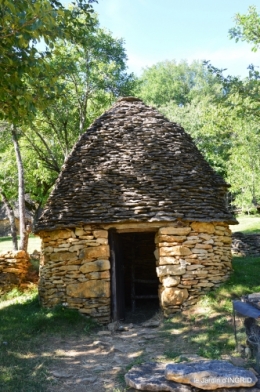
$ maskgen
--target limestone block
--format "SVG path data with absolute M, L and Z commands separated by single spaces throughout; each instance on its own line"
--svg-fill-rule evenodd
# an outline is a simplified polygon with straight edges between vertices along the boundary
M 193 248 L 192 251 L 193 253 L 198 254 L 207 254 L 208 253 L 207 250 L 203 249 Z
M 93 262 L 84 263 L 80 268 L 80 272 L 86 274 L 90 272 L 101 271 L 109 270 L 110 268 L 110 264 L 109 260 L 105 260 L 99 259 Z
M 83 228 L 79 227 L 75 229 L 75 235 L 78 236 L 83 236 L 85 234 L 85 230 Z
M 83 244 L 79 245 L 75 244 L 77 245 L 74 245 L 70 246 L 69 251 L 70 252 L 76 252 L 84 248 L 85 246 Z
M 80 268 L 76 265 L 66 265 L 59 267 L 58 270 L 65 271 L 71 271 L 75 270 L 75 271 L 79 269 Z
M 205 244 L 199 243 L 195 245 L 195 248 L 204 249 L 212 249 L 212 245 L 208 244 Z
M 231 244 L 232 242 L 232 238 L 229 236 L 222 236 L 218 238 L 221 239 L 219 240 L 226 244 Z
M 186 271 L 186 269 L 180 265 L 166 265 L 162 266 L 156 267 L 156 272 L 158 277 L 164 276 L 167 275 L 181 275 L 185 273 Z
M 213 234 L 215 232 L 215 228 L 213 224 L 212 223 L 200 222 L 194 222 L 190 224 L 193 230 L 199 233 L 204 233 Z
M 98 244 L 108 244 L 108 239 L 104 238 L 97 238 L 96 241 Z
M 160 297 L 162 306 L 165 307 L 169 306 L 170 305 L 181 305 L 188 297 L 188 290 L 186 289 L 181 289 L 172 287 L 170 288 L 165 288 L 161 293 Z
M 208 234 L 204 233 L 200 233 L 199 236 L 199 238 L 201 238 L 206 241 L 207 241 L 211 240 L 211 236 Z
M 110 277 L 110 273 L 107 269 L 107 271 L 97 272 L 98 271 L 94 272 L 93 272 L 86 274 L 86 278 L 89 279 L 109 279 Z
M 107 240 L 108 236 L 108 231 L 106 230 L 95 230 L 94 229 L 93 234 L 95 237 L 96 238 L 106 238 Z
M 67 287 L 66 291 L 67 295 L 71 297 L 88 298 L 110 297 L 110 284 L 108 281 L 102 280 L 89 280 L 89 281 L 81 283 L 69 284 Z
M 176 264 L 180 264 L 180 263 L 179 259 L 174 258 L 174 257 L 167 256 L 163 256 L 159 258 L 159 265 Z
M 192 247 L 198 243 L 200 241 L 196 240 L 188 240 L 184 242 L 183 241 L 183 245 L 188 247 Z
M 77 258 L 77 253 L 70 252 L 66 251 L 67 252 L 52 253 L 50 256 L 50 260 L 53 261 L 70 260 L 76 260 Z
M 197 286 L 200 287 L 213 287 L 214 285 L 214 283 L 204 282 L 200 282 L 202 283 L 198 283 Z
M 186 240 L 188 238 L 185 236 L 167 235 L 158 235 L 160 236 L 156 236 L 156 243 L 167 242 L 171 243 L 172 242 L 182 242 Z
M 183 280 L 182 279 L 181 284 L 185 286 L 186 285 L 191 286 L 189 285 L 194 285 L 198 283 L 198 280 L 197 280 L 191 279 L 193 280 Z
M 216 225 L 215 228 L 217 230 L 225 231 L 227 227 L 225 226 Z
M 184 256 L 187 255 L 191 255 L 192 253 L 190 249 L 184 246 L 172 246 L 168 247 L 163 247 L 159 248 L 159 256 L 165 256 L 180 255 Z
M 172 234 L 175 235 L 185 236 L 189 234 L 191 230 L 191 228 L 189 227 L 184 227 L 180 228 L 174 227 L 163 227 L 158 230 L 159 235 L 170 235 Z
M 167 277 L 162 278 L 162 283 L 164 287 L 168 287 L 177 286 L 180 282 L 180 277 L 178 276 L 165 276 Z
M 192 270 L 200 269 L 201 268 L 205 268 L 204 265 L 200 264 L 197 264 L 193 265 L 189 265 L 186 267 L 187 271 Z
M 75 236 L 74 232 L 72 230 L 68 229 L 62 229 L 64 230 L 59 230 L 51 231 L 49 232 L 49 236 L 51 240 L 63 239 L 74 238 Z
M 93 259 L 98 258 L 109 257 L 109 246 L 107 245 L 101 245 L 94 247 L 90 247 L 85 250 L 84 255 L 86 259 Z

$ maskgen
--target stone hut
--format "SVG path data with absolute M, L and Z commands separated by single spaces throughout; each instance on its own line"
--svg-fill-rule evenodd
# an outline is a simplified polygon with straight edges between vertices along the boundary
M 228 186 L 203 158 L 189 135 L 178 124 L 170 122 L 156 110 L 135 97 L 126 97 L 119 100 L 90 126 L 75 145 L 63 166 L 53 191 L 38 222 L 35 232 L 42 238 L 42 259 L 40 273 L 39 294 L 43 306 L 50 307 L 60 303 L 93 317 L 102 323 L 123 318 L 126 305 L 133 306 L 148 298 L 157 298 L 166 316 L 194 304 L 202 293 L 218 285 L 229 277 L 231 269 L 231 232 L 228 225 L 237 223 L 227 209 L 226 194 Z

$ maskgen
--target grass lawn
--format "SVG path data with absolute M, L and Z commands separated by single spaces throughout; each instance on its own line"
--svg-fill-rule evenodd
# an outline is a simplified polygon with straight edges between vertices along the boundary
M 238 216 L 237 219 L 239 223 L 238 225 L 231 225 L 230 227 L 233 232 L 242 232 L 246 234 L 260 234 L 260 216 Z
M 93 333 L 93 340 L 99 339 L 95 334 L 99 327 L 92 321 L 81 316 L 75 311 L 60 307 L 50 310 L 41 308 L 38 302 L 36 288 L 22 294 L 15 290 L 0 299 L 0 391 L 9 392 L 38 392 L 51 390 L 51 381 L 48 375 L 48 368 L 59 361 L 52 352 L 56 352 L 52 342 L 57 338 L 66 340 L 69 336 L 78 339 L 84 339 Z M 236 257 L 233 262 L 234 272 L 230 280 L 215 291 L 205 295 L 196 306 L 182 313 L 178 313 L 172 318 L 164 321 L 162 327 L 154 333 L 162 337 L 165 345 L 161 361 L 178 361 L 179 355 L 192 354 L 198 354 L 207 358 L 224 358 L 228 355 L 238 356 L 235 350 L 234 330 L 232 323 L 232 299 L 236 299 L 245 293 L 260 292 L 260 258 L 242 258 Z M 126 391 L 122 376 L 122 390 Z M 252 362 L 248 362 L 248 366 L 252 366 Z M 122 374 L 127 370 L 122 369 Z
M 41 249 L 41 241 L 40 237 L 39 237 L 31 235 L 30 236 L 28 244 L 28 252 L 29 254 L 33 253 L 34 250 L 40 251 Z M 12 250 L 12 241 L 10 237 L 0 237 L 0 253 Z

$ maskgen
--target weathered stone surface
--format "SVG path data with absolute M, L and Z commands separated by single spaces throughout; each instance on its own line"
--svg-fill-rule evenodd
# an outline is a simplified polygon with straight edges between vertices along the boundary
M 161 302 L 162 306 L 179 305 L 181 305 L 188 297 L 188 290 L 186 289 L 182 289 L 176 288 L 170 287 L 172 288 L 165 288 L 161 293 Z
M 96 239 L 97 238 L 108 238 L 108 231 L 106 230 L 94 230 L 93 233 Z
M 179 255 L 181 256 L 188 255 L 192 254 L 191 250 L 187 247 L 183 246 L 172 246 L 166 247 L 164 246 L 159 248 L 159 256 L 166 256 Z
M 85 298 L 106 297 L 110 297 L 110 283 L 106 281 L 102 280 L 91 280 L 82 283 L 68 284 L 66 290 L 67 295 L 73 297 Z
M 53 261 L 57 261 L 73 260 L 71 259 L 76 260 L 77 258 L 77 253 L 75 252 L 70 252 L 64 251 L 66 252 L 62 252 L 52 253 L 50 256 L 50 260 Z
M 181 275 L 185 273 L 186 271 L 186 270 L 183 266 L 179 265 L 167 265 L 163 266 L 160 266 L 156 268 L 157 276 L 159 277 L 167 275 Z
M 48 234 L 51 240 L 64 239 L 71 238 L 75 237 L 74 231 L 73 233 L 72 230 L 66 229 L 63 230 L 60 230 L 50 231 Z
M 133 367 L 125 376 L 125 381 L 127 385 L 134 388 L 138 390 L 155 391 L 185 392 L 191 392 L 192 388 L 189 386 L 176 383 L 171 381 L 167 381 L 164 376 L 166 365 L 166 363 L 162 363 L 150 362 L 142 365 Z
M 110 264 L 109 260 L 104 260 L 100 259 L 93 262 L 86 263 L 81 266 L 79 270 L 81 272 L 85 274 L 90 272 L 101 271 L 109 270 L 110 268 Z
M 199 361 L 191 363 L 168 364 L 166 367 L 165 374 L 166 379 L 181 383 L 189 384 L 198 388 L 205 390 L 213 390 L 219 388 L 227 388 L 250 387 L 254 386 L 256 384 L 257 380 L 256 376 L 250 371 L 237 367 L 226 361 L 213 360 L 211 361 Z
M 192 229 L 197 232 L 199 233 L 204 232 L 202 233 L 207 233 L 211 234 L 215 232 L 215 228 L 213 224 L 212 223 L 200 222 L 193 222 L 191 225 Z
M 158 230 L 159 235 L 174 235 L 185 236 L 189 234 L 191 230 L 191 228 L 189 227 L 163 227 Z
M 180 282 L 180 277 L 178 276 L 168 276 L 163 278 L 162 277 L 162 282 L 164 287 L 170 287 L 178 285 Z
M 109 246 L 107 245 L 101 245 L 99 246 L 86 248 L 85 252 L 84 253 L 86 259 L 92 259 L 98 258 L 109 257 Z
M 180 263 L 179 260 L 174 257 L 168 256 L 161 256 L 159 259 L 158 264 L 161 265 L 174 264 L 178 264 Z
M 158 243 L 169 242 L 167 243 L 176 242 L 182 242 L 186 240 L 187 238 L 186 236 L 174 235 L 160 235 L 156 237 L 156 241 L 154 242 Z

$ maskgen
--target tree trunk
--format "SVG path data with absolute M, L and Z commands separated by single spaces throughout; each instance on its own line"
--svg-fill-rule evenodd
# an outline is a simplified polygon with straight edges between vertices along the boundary
M 17 231 L 15 223 L 15 218 L 13 209 L 6 196 L 2 189 L 0 189 L 0 194 L 2 198 L 3 202 L 7 212 L 8 218 L 10 223 L 11 231 L 13 246 L 13 250 L 18 250 Z
M 16 127 L 13 124 L 12 129 L 12 138 L 14 146 L 16 158 L 18 173 L 18 195 L 19 213 L 20 235 L 20 244 L 19 249 L 23 250 L 27 252 L 28 241 L 29 231 L 26 226 L 25 207 L 25 197 L 24 174 L 24 170 L 20 150 L 17 135 Z

